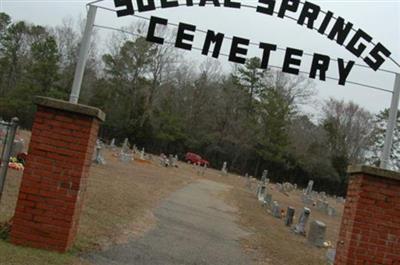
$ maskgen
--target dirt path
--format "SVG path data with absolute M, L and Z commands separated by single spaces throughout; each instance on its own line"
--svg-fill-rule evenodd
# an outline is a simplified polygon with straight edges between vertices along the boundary
M 247 235 L 246 231 L 241 230 L 235 222 L 235 209 L 224 203 L 219 195 L 230 188 L 229 186 L 206 180 L 200 180 L 176 192 L 160 205 L 155 211 L 157 222 L 156 228 L 146 234 L 140 239 L 132 241 L 126 244 L 112 246 L 108 250 L 91 254 L 86 258 L 95 264 L 102 265 L 128 265 L 132 264 L 139 265 L 195 265 L 216 264 L 221 265 L 228 264 L 247 265 L 252 263 L 252 259 L 243 252 L 240 246 L 239 239 Z

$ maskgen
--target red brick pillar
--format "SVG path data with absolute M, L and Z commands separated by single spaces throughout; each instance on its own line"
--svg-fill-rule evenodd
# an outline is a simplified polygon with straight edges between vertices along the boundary
M 346 200 L 337 249 L 335 265 L 371 264 L 372 265 L 400 265 L 400 173 L 367 166 L 349 167 L 350 181 L 348 188 L 348 196 Z
M 15 244 L 63 252 L 69 249 L 73 243 L 76 234 L 90 166 L 99 127 L 99 123 L 105 119 L 105 115 L 101 110 L 91 107 L 43 97 L 38 97 L 36 101 L 37 107 L 29 149 L 27 162 L 24 172 L 11 232 L 11 242 Z

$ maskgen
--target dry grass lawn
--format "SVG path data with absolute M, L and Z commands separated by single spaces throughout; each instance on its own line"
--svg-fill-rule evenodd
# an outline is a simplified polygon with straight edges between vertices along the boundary
M 87 194 L 76 242 L 73 250 L 66 254 L 58 254 L 32 249 L 13 246 L 6 241 L 0 239 L 0 265 L 7 265 L 87 265 L 79 257 L 79 253 L 98 248 L 105 248 L 110 244 L 117 244 L 142 235 L 156 224 L 152 211 L 161 200 L 173 192 L 199 178 L 204 178 L 233 186 L 231 191 L 221 195 L 227 202 L 238 209 L 238 224 L 246 230 L 251 232 L 251 236 L 242 240 L 242 244 L 245 250 L 255 254 L 257 264 L 288 265 L 308 265 L 325 264 L 325 257 L 326 249 L 320 249 L 310 246 L 304 237 L 295 235 L 284 226 L 283 221 L 272 217 L 259 203 L 255 195 L 255 183 L 250 190 L 245 179 L 234 175 L 222 176 L 216 170 L 207 170 L 205 176 L 199 176 L 196 169 L 189 165 L 180 162 L 180 168 L 165 168 L 160 166 L 156 156 L 151 163 L 142 163 L 137 160 L 129 163 L 121 163 L 114 155 L 113 150 L 105 150 L 104 155 L 108 165 L 93 165 L 91 169 Z M 7 179 L 5 193 L 0 204 L 0 223 L 10 220 L 14 210 L 22 173 L 10 170 Z M 310 221 L 316 219 L 325 222 L 328 227 L 327 239 L 336 243 L 341 217 L 329 217 L 311 208 L 312 212 Z M 273 196 L 285 208 L 289 205 L 295 207 L 298 213 L 303 206 L 300 199 L 300 191 L 295 192 L 287 196 L 274 190 L 274 185 L 270 185 L 269 191 Z M 337 210 L 341 213 L 343 205 L 336 205 Z M 24 138 L 29 138 L 29 133 L 23 133 Z

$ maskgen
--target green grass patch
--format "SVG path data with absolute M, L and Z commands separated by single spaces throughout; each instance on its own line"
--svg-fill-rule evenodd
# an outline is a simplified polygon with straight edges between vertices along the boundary
M 16 246 L 9 243 L 3 240 L 0 240 L 0 265 L 19 265 L 23 264 L 30 265 L 65 265 L 74 264 L 75 260 L 77 259 L 72 253 L 62 254 L 29 248 Z

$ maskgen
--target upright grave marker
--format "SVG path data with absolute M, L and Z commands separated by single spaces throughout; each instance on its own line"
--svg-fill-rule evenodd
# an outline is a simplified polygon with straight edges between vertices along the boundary
M 266 187 L 265 185 L 261 185 L 258 191 L 258 192 L 257 196 L 259 201 L 264 202 L 266 193 Z
M 221 170 L 221 171 L 223 175 L 227 175 L 228 171 L 227 170 L 227 164 L 226 160 L 223 164 L 223 166 Z
M 274 201 L 272 205 L 272 214 L 275 218 L 279 218 L 280 220 L 281 216 L 281 208 L 278 202 L 276 201 Z
M 311 195 L 311 194 L 313 190 L 314 181 L 312 180 L 311 179 L 308 183 L 307 187 L 304 194 L 307 195 Z
M 306 235 L 306 225 L 310 216 L 311 212 L 311 210 L 310 209 L 305 207 L 299 218 L 298 223 L 295 227 L 294 230 L 295 233 L 302 235 Z
M 262 176 L 261 180 L 263 184 L 266 184 L 268 172 L 267 170 L 264 170 Z
M 271 206 L 272 202 L 272 194 L 268 193 L 265 195 L 264 202 L 266 206 Z
M 288 207 L 287 210 L 285 222 L 285 225 L 289 227 L 293 224 L 294 215 L 295 213 L 295 209 L 292 207 Z
M 310 226 L 308 236 L 308 242 L 315 246 L 319 247 L 323 247 L 325 242 L 325 237 L 327 228 L 326 224 L 320 221 L 314 221 L 310 223 Z
M 112 149 L 116 147 L 115 142 L 115 138 L 112 138 L 110 145 L 110 149 L 111 147 Z
M 145 150 L 143 147 L 140 153 L 140 160 L 145 160 Z
M 120 152 L 119 157 L 120 161 L 125 163 L 130 162 L 134 160 L 134 157 L 132 151 L 130 150 L 130 146 L 128 138 L 125 138 L 123 145 Z
M 101 151 L 103 148 L 103 144 L 101 140 L 99 139 L 97 139 L 94 152 L 93 161 L 97 164 L 101 165 L 105 165 L 106 163 L 105 159 L 104 158 L 101 153 Z

